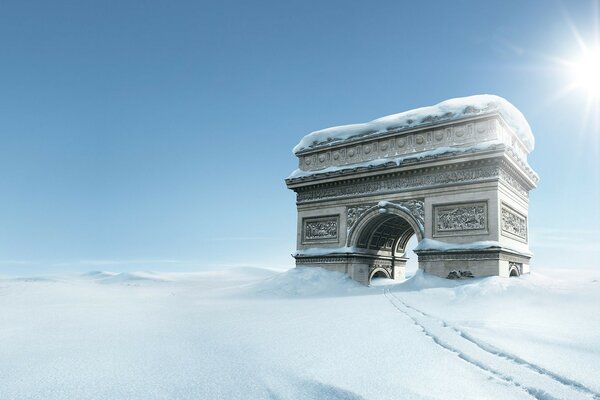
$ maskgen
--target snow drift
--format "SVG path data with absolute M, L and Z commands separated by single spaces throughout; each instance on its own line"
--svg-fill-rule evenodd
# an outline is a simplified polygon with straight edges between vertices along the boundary
M 527 121 L 521 112 L 509 102 L 502 97 L 484 94 L 446 100 L 435 105 L 406 111 L 396 114 L 385 116 L 366 123 L 337 126 L 312 132 L 307 135 L 294 147 L 293 152 L 296 154 L 306 149 L 318 147 L 330 143 L 365 136 L 373 136 L 395 130 L 410 129 L 445 122 L 449 122 L 483 114 L 499 113 L 524 143 L 529 152 L 534 148 L 534 137 Z

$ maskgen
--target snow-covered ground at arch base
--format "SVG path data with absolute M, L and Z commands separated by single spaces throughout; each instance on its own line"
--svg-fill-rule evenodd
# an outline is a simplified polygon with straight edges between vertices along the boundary
M 600 399 L 600 270 L 536 270 L 530 275 L 512 279 L 492 278 L 451 281 L 417 273 L 405 283 L 390 285 L 379 282 L 367 289 L 341 275 L 319 269 L 294 269 L 283 272 L 264 269 L 241 268 L 212 272 L 184 273 L 96 273 L 46 278 L 0 279 L 0 399 L 458 399 Z

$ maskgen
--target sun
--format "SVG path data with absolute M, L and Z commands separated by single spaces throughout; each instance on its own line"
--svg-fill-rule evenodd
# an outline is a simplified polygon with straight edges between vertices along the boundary
M 600 99 L 600 48 L 595 48 L 591 49 L 584 49 L 582 55 L 579 60 L 570 63 L 571 65 L 571 71 L 574 87 L 580 89 L 585 90 L 590 98 L 596 99 Z

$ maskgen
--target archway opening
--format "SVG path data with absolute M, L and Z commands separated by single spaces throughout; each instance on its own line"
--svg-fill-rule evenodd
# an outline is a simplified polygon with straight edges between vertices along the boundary
M 400 280 L 405 278 L 405 272 L 407 263 L 409 259 L 407 251 L 415 246 L 417 241 L 415 231 L 410 223 L 405 219 L 397 214 L 387 213 L 382 213 L 372 218 L 360 231 L 356 245 L 372 255 L 371 266 L 371 270 L 381 269 L 385 269 L 388 278 Z M 371 275 L 371 279 L 378 277 L 379 272 Z M 413 260 L 411 266 L 415 265 Z M 412 247 L 408 247 L 410 242 Z
M 512 267 L 510 271 L 510 275 L 508 276 L 513 277 L 517 277 L 519 276 L 519 272 L 517 268 L 516 267 Z
M 371 277 L 371 279 L 378 278 L 389 278 L 387 274 L 386 274 L 382 271 L 376 271 Z

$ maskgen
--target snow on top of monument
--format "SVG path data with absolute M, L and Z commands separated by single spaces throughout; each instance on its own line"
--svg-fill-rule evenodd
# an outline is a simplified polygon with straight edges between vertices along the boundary
M 360 137 L 380 134 L 397 129 L 408 129 L 437 123 L 453 121 L 473 116 L 495 112 L 499 113 L 523 142 L 530 152 L 534 147 L 534 137 L 527 121 L 521 112 L 504 98 L 494 95 L 484 94 L 446 100 L 435 105 L 406 111 L 382 117 L 366 123 L 352 124 L 332 127 L 312 132 L 307 135 L 294 147 L 293 152 L 297 153 L 303 150 L 318 147 L 325 144 Z

